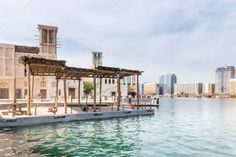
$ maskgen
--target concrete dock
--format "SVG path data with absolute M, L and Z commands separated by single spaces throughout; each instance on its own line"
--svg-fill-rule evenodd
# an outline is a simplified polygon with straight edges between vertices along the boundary
M 137 110 L 137 109 L 124 108 L 119 111 L 117 111 L 115 107 L 112 112 L 110 107 L 102 107 L 102 108 L 101 112 L 93 112 L 91 108 L 86 112 L 82 111 L 79 107 L 74 107 L 68 108 L 69 113 L 65 114 L 63 112 L 63 107 L 58 107 L 58 112 L 54 115 L 53 113 L 49 112 L 48 111 L 48 107 L 38 107 L 36 112 L 38 114 L 34 115 L 33 111 L 31 116 L 23 115 L 15 115 L 13 118 L 11 113 L 5 114 L 1 114 L 5 112 L 4 111 L 0 113 L 1 118 L 0 119 L 0 128 L 12 127 L 23 126 L 29 126 L 41 124 L 46 124 L 59 122 L 78 121 L 86 120 L 105 119 L 122 117 L 137 116 L 150 115 L 154 115 L 154 109 L 149 108 L 145 108 Z

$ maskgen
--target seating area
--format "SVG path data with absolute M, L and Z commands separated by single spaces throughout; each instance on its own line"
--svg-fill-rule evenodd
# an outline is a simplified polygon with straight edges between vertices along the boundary
M 27 115 L 27 111 L 26 110 L 22 110 L 23 106 L 26 106 L 26 103 L 10 103 L 12 104 L 8 104 L 8 113 L 7 111 L 8 115 L 10 112 L 14 118 L 15 115 Z M 5 113 L 6 115 L 6 112 Z

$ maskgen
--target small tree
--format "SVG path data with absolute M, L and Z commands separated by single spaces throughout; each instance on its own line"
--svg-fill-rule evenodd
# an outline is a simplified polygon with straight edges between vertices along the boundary
M 91 92 L 93 89 L 93 84 L 90 82 L 84 82 L 84 90 L 83 91 L 86 97 L 86 107 L 87 105 L 88 95 L 92 93 Z

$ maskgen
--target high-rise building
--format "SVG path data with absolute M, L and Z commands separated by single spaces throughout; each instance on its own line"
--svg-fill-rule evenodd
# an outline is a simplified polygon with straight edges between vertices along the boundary
M 175 74 L 171 74 L 171 73 L 169 74 L 161 75 L 159 79 L 159 83 L 161 90 L 162 88 L 162 92 L 160 92 L 160 94 L 162 93 L 164 95 L 172 95 L 174 92 L 174 84 L 177 83 L 177 78 Z
M 230 79 L 235 78 L 235 67 L 233 66 L 227 66 L 223 67 L 220 67 L 216 69 L 215 74 L 215 90 L 216 94 L 229 94 L 230 92 Z

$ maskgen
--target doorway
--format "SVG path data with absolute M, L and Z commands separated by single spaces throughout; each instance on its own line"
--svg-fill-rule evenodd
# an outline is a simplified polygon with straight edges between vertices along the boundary
M 22 94 L 21 89 L 16 89 L 16 99 L 21 99 L 22 98 Z
M 7 88 L 0 88 L 0 99 L 9 99 L 9 89 Z
M 46 99 L 47 98 L 46 95 L 46 89 L 41 89 L 40 91 L 41 99 Z
M 72 99 L 75 99 L 75 88 L 69 88 L 69 97 L 70 95 Z

